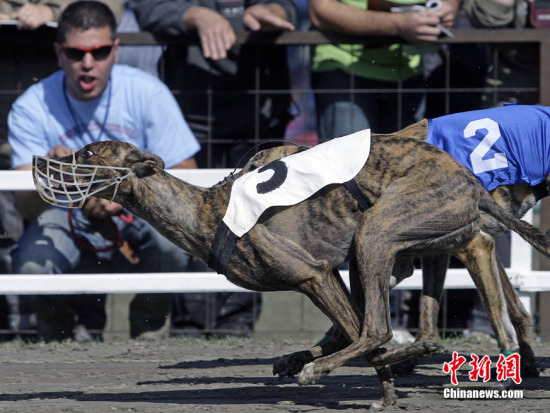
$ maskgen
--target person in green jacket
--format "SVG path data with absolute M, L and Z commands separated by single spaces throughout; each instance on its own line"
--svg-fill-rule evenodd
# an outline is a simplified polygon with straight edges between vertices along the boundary
M 358 41 L 364 38 L 399 37 L 404 43 L 378 45 L 372 44 L 326 44 L 314 46 L 312 50 L 312 88 L 317 91 L 315 98 L 319 138 L 323 141 L 369 128 L 376 133 L 393 132 L 423 118 L 424 93 L 416 91 L 398 94 L 399 89 L 420 89 L 424 88 L 423 77 L 422 52 L 426 44 L 434 44 L 445 29 L 451 28 L 462 0 L 420 2 L 416 0 L 380 1 L 376 0 L 309 0 L 309 12 L 313 27 L 320 30 L 358 37 Z M 344 89 L 342 93 L 327 92 L 327 90 Z M 419 10 L 418 5 L 427 6 L 424 10 Z M 364 89 L 377 89 L 375 93 Z M 357 94 L 351 91 L 361 89 Z M 390 90 L 382 93 L 380 89 Z M 409 8 L 416 5 L 416 9 Z

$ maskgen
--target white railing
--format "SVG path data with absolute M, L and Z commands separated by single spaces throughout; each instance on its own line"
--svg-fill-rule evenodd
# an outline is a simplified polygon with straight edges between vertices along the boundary
M 0 275 L 0 294 L 70 294 L 93 293 L 132 293 L 147 292 L 151 293 L 172 292 L 199 292 L 244 291 L 243 289 L 228 282 L 224 276 L 211 272 L 199 273 L 121 273 L 99 274 L 73 274 L 53 275 L 49 274 L 15 275 Z M 550 272 L 532 270 L 532 248 L 516 234 L 512 233 L 512 244 L 511 266 L 507 271 L 513 285 L 518 291 L 527 310 L 531 312 L 531 296 L 533 292 L 550 291 Z M 183 170 L 169 170 L 172 174 L 193 184 L 206 187 L 213 185 L 229 174 L 230 169 L 209 169 Z M 35 190 L 30 171 L 0 171 L 0 190 Z M 468 273 L 462 269 L 449 269 L 444 288 L 453 289 L 467 289 L 475 287 Z M 401 283 L 397 289 L 422 289 L 422 271 L 416 270 L 414 275 Z M 523 219 L 532 222 L 532 211 Z M 348 277 L 347 272 L 341 272 L 347 283 Z

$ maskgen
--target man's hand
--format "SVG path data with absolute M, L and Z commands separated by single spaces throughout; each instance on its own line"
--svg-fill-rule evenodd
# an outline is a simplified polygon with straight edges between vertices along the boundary
M 120 204 L 103 199 L 94 197 L 91 197 L 87 199 L 82 208 L 82 214 L 90 221 L 106 220 L 108 218 L 121 212 L 123 208 Z
M 117 237 L 116 232 L 116 228 L 109 219 L 111 216 L 116 215 L 122 211 L 123 207 L 119 204 L 95 197 L 89 197 L 82 208 L 82 215 L 87 218 L 93 228 L 97 231 L 106 239 L 114 242 Z
M 428 42 L 436 42 L 441 32 L 437 25 L 440 24 L 440 19 L 436 13 L 426 11 L 428 12 L 416 12 L 398 13 L 392 15 L 399 19 L 400 36 L 407 41 L 411 43 Z
M 278 5 L 272 4 L 258 4 L 248 7 L 245 11 L 244 18 L 243 18 L 245 26 L 254 31 L 276 31 L 283 30 L 294 31 L 295 26 L 286 20 L 286 14 L 283 8 Z
M 459 11 L 461 0 L 450 0 L 440 3 L 442 4 L 441 8 L 437 13 L 440 18 L 440 22 L 445 28 L 450 29 L 453 27 L 454 23 Z
M 72 154 L 72 150 L 62 145 L 56 145 L 56 146 L 48 151 L 47 156 L 47 157 L 52 158 L 59 158 L 67 156 Z
M 364 36 L 368 37 L 379 36 L 399 36 L 411 43 L 432 42 L 437 42 L 442 30 L 437 26 L 442 22 L 437 12 L 427 10 L 404 12 L 388 12 L 373 10 L 363 10 L 341 2 L 337 0 L 308 0 L 308 7 L 311 21 L 317 29 L 355 36 Z
M 207 8 L 197 6 L 195 7 L 190 7 L 183 16 L 184 27 L 188 30 L 193 30 L 198 33 L 203 51 L 204 56 L 214 60 L 226 58 L 228 50 L 232 48 L 236 41 L 236 37 L 235 33 L 227 19 L 217 12 Z
M 42 4 L 37 4 L 25 3 L 15 14 L 14 12 L 10 18 L 19 20 L 18 27 L 20 29 L 28 29 L 32 30 L 36 29 L 49 21 L 54 21 L 54 14 L 50 6 Z
M 227 57 L 227 51 L 231 49 L 235 44 L 236 40 L 236 35 L 228 20 L 217 12 L 205 7 L 195 6 L 189 8 L 183 16 L 183 23 L 187 30 L 198 32 L 204 56 L 213 60 L 222 59 Z M 246 9 L 243 19 L 245 26 L 254 31 L 294 30 L 294 26 L 286 20 L 286 14 L 283 8 L 278 5 L 271 5 L 255 5 Z

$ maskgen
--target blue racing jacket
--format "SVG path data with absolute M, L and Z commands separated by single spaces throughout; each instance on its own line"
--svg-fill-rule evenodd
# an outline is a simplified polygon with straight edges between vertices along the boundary
M 508 105 L 501 107 L 453 114 L 429 120 L 427 141 L 443 149 L 470 170 L 489 192 L 499 186 L 526 183 L 534 186 L 544 181 L 550 172 L 550 108 L 542 106 L 518 105 Z

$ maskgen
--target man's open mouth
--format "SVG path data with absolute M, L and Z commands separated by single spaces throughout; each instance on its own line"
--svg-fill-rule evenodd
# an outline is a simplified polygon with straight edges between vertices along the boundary
M 98 81 L 96 77 L 86 75 L 85 76 L 81 76 L 79 80 L 80 87 L 84 90 L 88 91 L 93 89 L 96 85 Z

